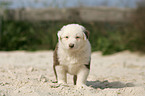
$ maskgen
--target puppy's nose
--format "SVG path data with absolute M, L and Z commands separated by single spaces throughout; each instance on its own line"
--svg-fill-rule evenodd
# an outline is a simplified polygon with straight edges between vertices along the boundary
M 71 48 L 75 47 L 74 46 L 74 44 L 70 43 L 69 46 Z

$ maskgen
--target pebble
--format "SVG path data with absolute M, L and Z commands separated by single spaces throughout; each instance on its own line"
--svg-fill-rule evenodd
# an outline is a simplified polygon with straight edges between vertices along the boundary
M 38 81 L 47 82 L 47 78 L 43 75 L 40 75 L 38 79 Z
M 35 70 L 33 69 L 35 68 L 32 67 L 28 68 L 29 73 L 30 72 L 33 72 Z

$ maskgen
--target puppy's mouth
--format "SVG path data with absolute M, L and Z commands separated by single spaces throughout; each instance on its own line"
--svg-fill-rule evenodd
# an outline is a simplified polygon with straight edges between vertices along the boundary
M 75 48 L 73 47 L 69 47 L 69 50 L 75 50 Z

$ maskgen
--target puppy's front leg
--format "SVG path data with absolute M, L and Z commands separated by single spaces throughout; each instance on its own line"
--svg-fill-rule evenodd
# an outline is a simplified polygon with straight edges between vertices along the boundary
M 82 66 L 82 67 L 79 71 L 77 75 L 77 85 L 80 86 L 85 86 L 86 81 L 89 74 L 89 69 L 84 66 Z
M 56 67 L 56 71 L 58 78 L 57 76 L 58 80 L 58 83 L 63 84 L 67 83 L 67 79 L 66 75 L 67 77 L 66 72 L 64 66 L 58 65 L 54 67 Z

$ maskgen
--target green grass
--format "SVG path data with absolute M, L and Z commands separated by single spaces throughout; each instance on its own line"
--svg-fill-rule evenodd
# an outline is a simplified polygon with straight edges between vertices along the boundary
M 1 27 L 0 44 L 0 50 L 4 50 L 8 51 L 13 50 L 50 50 L 54 49 L 57 42 L 57 35 L 56 35 L 58 31 L 64 25 L 71 23 L 75 23 L 76 22 L 60 21 L 38 22 L 35 22 L 21 21 L 2 21 Z M 102 51 L 104 55 L 105 54 L 110 54 L 121 51 L 126 50 L 136 51 L 140 51 L 144 52 L 145 47 L 145 43 L 143 35 L 145 35 L 141 30 L 137 28 L 133 25 L 128 23 L 124 23 L 104 22 L 90 22 L 88 23 L 80 22 L 78 23 L 82 25 L 87 28 L 90 32 L 90 37 L 89 39 L 91 43 L 92 47 L 92 51 Z

